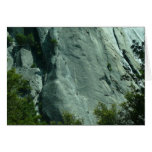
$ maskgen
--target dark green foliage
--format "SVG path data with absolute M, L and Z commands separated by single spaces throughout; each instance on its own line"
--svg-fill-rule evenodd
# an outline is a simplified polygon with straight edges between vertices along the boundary
M 108 70 L 111 71 L 112 71 L 112 68 L 110 63 L 108 63 L 107 66 Z
M 142 41 L 141 45 L 137 42 L 134 40 L 133 41 L 133 46 L 132 44 L 131 49 L 133 49 L 133 51 L 138 57 L 139 58 L 140 58 L 144 65 L 144 57 L 145 53 L 144 49 L 145 47 L 145 43 L 143 42 Z
M 26 34 L 22 33 L 19 33 L 19 30 L 18 32 L 15 36 L 15 40 L 16 40 L 18 46 L 20 47 L 24 47 L 31 50 L 33 55 L 34 55 L 35 58 L 34 58 L 36 65 L 40 68 L 42 68 L 46 70 L 47 69 L 46 64 L 45 57 L 42 51 L 42 50 L 36 29 L 35 28 L 35 32 L 28 30 L 29 31 L 24 33 Z M 53 48 L 57 45 L 57 41 L 54 39 L 52 39 L 51 44 L 50 48 L 51 47 L 53 47 Z M 30 32 L 32 33 L 29 33 Z
M 16 34 L 16 38 L 15 36 L 16 41 L 18 44 L 19 45 L 24 46 L 22 45 L 26 45 L 27 40 L 26 42 L 26 36 L 24 34 L 20 33 Z
M 123 111 L 119 111 L 119 114 L 121 118 L 121 121 L 120 122 L 127 124 L 129 124 L 128 120 L 129 122 L 130 120 L 133 124 L 138 125 L 144 125 L 145 109 L 145 105 L 144 101 L 145 103 L 144 96 L 144 92 L 143 88 L 142 91 L 140 90 L 135 89 L 135 88 L 132 84 L 131 89 L 132 87 L 132 91 L 127 93 L 125 96 L 125 97 L 127 101 L 121 104 L 122 110 Z
M 108 109 L 106 105 L 100 102 L 99 101 L 98 105 L 94 111 L 94 115 L 95 114 L 97 119 L 97 123 L 100 125 L 132 125 L 130 124 L 137 125 L 144 125 L 145 110 L 144 95 L 145 94 L 141 93 L 134 89 L 132 92 L 128 92 L 125 96 L 125 97 L 127 101 L 119 105 L 120 106 L 120 110 L 117 111 L 116 106 L 114 103 L 110 109 Z
M 97 106 L 94 111 L 94 115 L 95 114 L 97 119 L 97 123 L 100 125 L 113 125 L 117 124 L 117 116 L 116 118 L 117 114 L 116 105 L 114 104 L 112 104 L 112 106 L 109 110 L 107 107 L 104 103 L 99 102 Z
M 22 80 L 22 76 L 18 74 L 16 74 L 15 69 L 11 69 L 13 70 L 9 70 L 7 73 L 7 87 L 8 93 L 12 92 L 16 92 L 15 93 L 23 96 L 24 95 L 28 93 L 30 93 L 30 91 L 31 89 L 29 84 L 28 81 L 27 81 L 23 79 Z
M 62 118 L 63 116 L 63 118 L 64 125 L 82 125 L 83 121 L 79 119 L 76 119 L 74 115 L 67 112 L 64 112 Z
M 54 44 L 52 45 L 57 46 L 58 44 L 57 40 L 55 39 L 50 39 L 51 44 Z
M 34 43 L 33 50 L 34 48 L 34 52 L 39 59 L 40 60 L 42 60 L 43 54 L 41 47 L 39 43 L 35 41 Z
M 133 41 L 133 45 L 131 47 L 133 51 L 140 60 L 141 58 L 141 63 L 139 71 L 140 73 L 140 75 L 137 75 L 137 78 L 140 79 L 144 79 L 145 73 L 145 42 L 143 42 L 140 44 L 134 40 Z
M 140 84 L 140 88 L 137 89 L 133 84 L 129 87 L 131 87 L 131 91 L 126 93 L 126 96 L 125 94 L 126 101 L 119 105 L 119 109 L 121 109 L 117 111 L 115 105 L 113 105 L 109 110 L 103 103 L 99 103 L 97 107 L 94 112 L 96 116 L 98 121 L 97 123 L 101 125 L 105 125 L 104 124 L 108 125 L 112 124 L 125 125 L 131 125 L 129 124 L 138 125 L 144 125 L 145 121 L 145 91 L 144 93 L 145 87 L 141 85 Z M 140 60 L 141 58 L 140 73 L 141 74 L 135 73 L 134 76 L 133 76 L 137 83 L 138 84 L 140 83 L 144 85 L 144 41 L 140 46 L 139 43 L 134 40 L 133 41 L 133 45 L 130 47 L 132 48 L 134 53 L 137 55 Z M 129 76 L 125 75 L 124 75 L 120 78 L 122 79 L 129 80 Z
M 51 120 L 50 125 L 63 125 L 63 123 L 61 122 L 52 121 Z
M 34 104 L 30 95 L 30 91 L 31 89 L 28 81 L 24 80 L 21 75 L 17 74 L 16 75 L 15 69 L 11 69 L 13 70 L 9 70 L 7 74 L 7 124 L 10 125 L 33 125 L 46 124 L 45 122 L 41 120 L 41 116 L 36 114 L 35 108 Z
M 37 55 L 40 55 L 38 56 L 42 55 L 42 51 L 41 50 L 37 50 Z
M 36 64 L 34 62 L 31 66 L 31 68 L 36 68 Z
M 36 39 L 32 33 L 31 33 L 27 35 L 21 34 L 23 33 L 19 33 L 17 34 L 16 35 L 16 42 L 17 42 L 19 46 L 24 47 L 28 47 L 29 49 L 29 46 L 31 50 L 34 55 L 35 55 L 35 60 L 36 58 L 35 62 L 36 62 L 38 67 L 43 66 L 45 66 L 45 62 L 43 57 L 43 53 L 40 45 L 38 41 L 36 41 Z M 35 66 L 36 65 L 32 65 L 31 68 L 34 68 Z
M 62 120 L 62 122 L 58 122 L 52 121 L 49 123 L 52 125 L 82 125 L 83 124 L 83 120 L 81 119 L 77 119 L 73 114 L 66 112 L 65 111 L 62 115 L 63 122 Z
M 27 44 L 29 44 L 32 48 L 35 44 L 35 42 L 33 34 L 31 33 L 32 34 L 28 34 L 26 38 Z
M 11 43 L 12 45 L 13 39 L 11 36 L 7 36 L 7 45 L 9 46 Z
M 27 35 L 27 36 L 21 33 L 17 33 L 19 34 L 16 34 L 16 40 L 18 44 L 22 46 L 29 45 L 31 47 L 32 47 L 36 44 L 35 43 L 34 37 L 32 33 Z
M 125 97 L 127 101 L 125 102 L 121 105 L 122 109 L 122 111 L 119 111 L 119 114 L 121 118 L 121 123 L 124 124 L 128 124 L 131 122 L 136 125 L 144 125 L 145 113 L 145 94 L 144 90 L 145 90 L 144 82 L 145 74 L 144 76 L 145 66 L 144 60 L 145 50 L 144 52 L 145 47 L 145 43 L 143 42 L 140 44 L 134 40 L 133 39 L 133 44 L 131 47 L 131 48 L 135 54 L 139 59 L 141 59 L 140 69 L 139 70 L 140 74 L 136 73 L 133 76 L 133 78 L 138 85 L 140 85 L 140 88 L 135 88 L 133 84 L 129 87 L 131 87 L 131 91 L 127 93 L 126 93 Z
M 127 103 L 124 104 L 123 107 L 129 114 L 130 119 L 134 122 L 134 124 L 142 125 L 144 124 L 145 114 L 145 88 L 144 84 L 145 72 L 145 57 L 144 59 L 145 53 L 145 43 L 143 42 L 140 44 L 134 40 L 132 47 L 134 53 L 137 55 L 139 59 L 141 59 L 140 69 L 139 70 L 140 74 L 136 74 L 135 76 L 138 83 L 143 82 L 143 86 L 139 86 L 141 87 L 138 89 L 136 89 L 132 84 L 131 86 L 132 92 L 126 94 Z M 127 108 L 129 106 L 133 109 L 127 109 Z

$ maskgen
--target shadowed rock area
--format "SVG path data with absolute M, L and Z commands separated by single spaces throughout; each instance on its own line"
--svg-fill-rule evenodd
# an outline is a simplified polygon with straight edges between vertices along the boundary
M 93 113 L 96 106 L 99 100 L 109 106 L 114 103 L 119 104 L 125 101 L 124 94 L 130 90 L 130 86 L 132 82 L 137 88 L 139 87 L 133 79 L 132 75 L 139 72 L 140 61 L 133 53 L 131 48 L 132 40 L 136 40 L 138 43 L 144 41 L 144 28 L 117 28 L 73 27 L 63 28 L 57 27 L 59 28 L 8 28 L 8 34 L 13 38 L 13 42 L 9 45 L 7 50 L 8 66 L 8 70 L 15 66 L 17 72 L 23 75 L 25 79 L 29 80 L 32 88 L 32 96 L 37 109 L 39 109 L 38 104 L 40 101 L 42 104 L 42 114 L 50 121 L 61 121 L 61 114 L 65 111 L 72 113 L 78 118 L 82 118 L 85 125 L 96 125 L 96 119 Z M 34 47 L 26 46 L 18 46 L 15 39 L 15 34 L 19 32 L 26 33 L 24 34 L 32 33 L 42 53 L 38 56 Z

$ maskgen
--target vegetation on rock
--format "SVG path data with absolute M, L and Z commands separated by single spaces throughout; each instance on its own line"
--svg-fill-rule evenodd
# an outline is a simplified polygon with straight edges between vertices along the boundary
M 57 40 L 55 39 L 50 39 L 51 44 L 54 44 L 52 45 L 57 46 L 58 44 Z
M 111 71 L 112 71 L 112 68 L 110 63 L 108 63 L 107 66 L 108 70 Z
M 137 90 L 133 85 L 132 87 L 132 91 L 127 93 L 125 96 L 125 97 L 127 101 L 123 103 L 120 105 L 122 110 L 118 113 L 121 119 L 119 122 L 121 123 L 119 124 L 130 124 L 131 121 L 132 124 L 139 125 L 144 125 L 145 109 L 144 97 L 144 93 L 143 91 L 145 90 L 141 91 Z
M 31 88 L 30 87 L 29 82 L 23 79 L 21 75 L 17 74 L 16 75 L 15 69 L 12 69 L 8 71 L 7 76 L 7 124 L 10 125 L 36 125 L 47 124 L 41 118 L 41 116 L 36 114 L 35 106 L 30 95 Z
M 131 86 L 131 91 L 126 93 L 125 97 L 126 99 L 127 100 L 118 106 L 120 106 L 120 110 L 118 110 L 116 109 L 116 105 L 112 105 L 112 106 L 109 110 L 106 105 L 100 102 L 99 103 L 95 109 L 94 112 L 98 121 L 97 123 L 100 125 L 115 125 L 113 124 L 122 125 L 131 125 L 129 124 L 138 125 L 144 125 L 145 121 L 145 94 L 144 89 L 145 91 L 144 80 L 144 43 L 143 41 L 141 45 L 134 40 L 133 41 L 133 45 L 130 47 L 134 50 L 133 51 L 139 58 L 142 61 L 140 65 L 140 74 L 136 74 L 135 77 L 136 81 L 137 80 L 139 87 L 140 88 L 136 88 L 132 83 Z M 140 83 L 143 83 L 143 85 L 140 85 Z
M 94 113 L 96 116 L 97 120 L 97 124 L 102 125 L 113 125 L 117 124 L 117 119 L 116 115 L 117 116 L 116 110 L 116 106 L 114 103 L 110 109 L 106 108 L 108 107 L 103 103 L 101 102 L 100 101 L 94 111 Z
M 18 45 L 22 47 L 30 47 L 31 51 L 36 57 L 35 56 L 35 61 L 39 68 L 40 67 L 45 67 L 45 63 L 46 65 L 44 58 L 42 50 L 40 44 L 36 39 L 33 33 L 28 34 L 26 35 L 22 33 L 17 33 L 15 37 L 15 39 Z M 33 68 L 36 66 L 34 65 L 33 64 L 31 68 Z
M 97 119 L 97 124 L 102 125 L 128 125 L 132 124 L 137 125 L 144 125 L 145 110 L 144 95 L 145 97 L 144 91 L 145 87 L 144 86 L 144 43 L 140 44 L 133 39 L 133 44 L 131 48 L 136 56 L 141 60 L 140 69 L 137 70 L 137 73 L 126 73 L 119 78 L 122 80 L 131 81 L 133 77 L 133 79 L 138 87 L 138 88 L 132 84 L 130 87 L 131 91 L 126 93 L 125 96 L 126 101 L 119 105 L 117 110 L 117 105 L 113 104 L 108 108 L 105 103 L 99 102 L 97 106 L 94 111 L 94 113 Z M 83 125 L 83 120 L 78 118 L 73 114 L 66 112 L 62 113 L 61 121 L 53 121 L 46 123 L 40 114 L 37 114 L 33 100 L 30 94 L 31 90 L 30 86 L 28 81 L 24 80 L 21 75 L 17 74 L 14 69 L 8 71 L 7 76 L 8 78 L 7 83 L 8 87 L 7 92 L 7 121 L 8 125 L 39 125 L 43 124 L 58 125 Z M 15 39 L 18 45 L 22 47 L 26 47 L 26 46 L 30 47 L 32 54 L 34 54 L 35 60 L 34 58 L 36 64 L 32 64 L 31 68 L 38 67 L 46 70 L 50 68 L 45 62 L 40 42 L 38 37 L 37 37 L 34 32 L 26 35 L 20 33 L 16 34 Z M 48 47 L 50 47 L 53 53 L 55 47 L 58 45 L 58 41 L 55 39 L 49 38 L 49 43 Z M 116 90 L 122 94 L 121 89 L 118 84 L 118 79 L 117 81 L 113 80 L 114 84 L 115 82 Z M 8 46 L 13 43 L 13 38 L 9 35 L 7 38 L 7 44 Z M 111 73 L 112 67 L 110 63 L 107 63 L 107 68 Z M 108 78 L 107 81 L 108 83 Z
M 27 35 L 27 36 L 21 33 L 16 34 L 16 37 L 15 38 L 18 44 L 19 45 L 23 46 L 28 45 L 32 47 L 32 45 L 33 47 L 35 43 L 33 34 L 32 33 Z
M 13 39 L 10 35 L 8 36 L 7 37 L 7 45 L 9 46 L 11 43 L 12 45 Z
M 28 44 L 32 47 L 36 44 L 35 43 L 34 37 L 32 33 L 31 33 L 27 35 L 26 40 Z
M 23 34 L 21 33 L 16 34 L 16 38 L 15 36 L 16 42 L 19 44 L 17 45 L 21 45 L 21 46 L 26 44 L 26 36 Z
M 83 120 L 82 119 L 78 119 L 72 114 L 68 112 L 63 112 L 62 117 L 62 121 L 58 122 L 52 121 L 49 123 L 52 125 L 82 125 L 83 124 Z
M 74 116 L 74 115 L 67 112 L 64 112 L 62 116 L 63 118 L 63 124 L 66 125 L 82 125 L 83 121 L 84 120 L 78 119 Z
M 31 68 L 36 68 L 36 64 L 34 62 L 31 66 Z

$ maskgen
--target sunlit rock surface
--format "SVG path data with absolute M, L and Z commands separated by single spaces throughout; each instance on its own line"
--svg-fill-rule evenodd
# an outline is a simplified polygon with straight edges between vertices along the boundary
M 39 42 L 40 43 L 46 64 L 45 73 L 43 68 L 37 68 L 37 73 L 35 68 L 30 67 L 34 61 L 33 58 L 35 58 L 34 54 L 27 52 L 21 53 L 22 61 L 25 64 L 16 65 L 15 55 L 10 57 L 9 54 L 8 70 L 13 65 L 18 69 L 17 72 L 22 74 L 24 78 L 29 80 L 34 91 L 33 95 L 38 103 L 37 95 L 41 95 L 42 109 L 43 113 L 48 119 L 58 121 L 61 119 L 62 112 L 67 111 L 74 114 L 77 118 L 83 118 L 85 125 L 96 125 L 96 120 L 93 112 L 96 106 L 99 101 L 103 102 L 109 106 L 114 103 L 118 104 L 125 101 L 124 94 L 130 90 L 130 84 L 133 83 L 136 85 L 130 74 L 138 73 L 140 61 L 138 59 L 133 53 L 130 47 L 132 44 L 132 40 L 136 40 L 138 42 L 144 41 L 144 28 L 91 28 L 86 28 L 36 28 Z M 51 39 L 58 41 L 56 45 L 52 44 Z M 127 75 L 127 79 L 122 79 L 122 75 Z M 10 49 L 8 47 L 8 55 Z

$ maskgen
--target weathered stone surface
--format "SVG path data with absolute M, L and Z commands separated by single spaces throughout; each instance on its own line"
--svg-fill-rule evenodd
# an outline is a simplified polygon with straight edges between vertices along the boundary
M 144 40 L 144 30 L 141 28 L 138 29 L 134 28 L 52 28 L 48 29 L 42 28 L 38 28 L 39 33 L 42 47 L 44 53 L 47 57 L 47 63 L 51 64 L 48 74 L 47 80 L 43 88 L 42 92 L 43 110 L 50 119 L 60 119 L 59 114 L 64 111 L 68 111 L 84 119 L 84 124 L 95 124 L 96 122 L 93 112 L 98 102 L 101 101 L 109 105 L 113 103 L 119 104 L 125 100 L 124 95 L 129 89 L 129 86 L 133 80 L 129 81 L 125 80 L 121 80 L 121 75 L 127 74 L 126 70 L 124 66 L 130 70 L 130 72 L 138 72 L 139 64 L 135 59 L 132 50 L 129 48 L 132 44 L 132 40 L 135 39 L 139 41 Z M 58 46 L 53 50 L 46 46 L 49 42 L 49 38 L 54 37 L 58 42 Z M 111 70 L 108 69 L 108 63 L 111 67 Z M 125 50 L 125 55 L 123 51 L 123 50 Z
M 14 46 L 12 45 L 8 47 L 7 50 L 7 70 L 9 70 L 13 67 L 14 61 L 14 57 L 13 59 L 12 53 Z
M 13 66 L 13 61 L 14 63 L 13 58 L 9 52 L 7 55 L 7 70 L 10 70 Z
M 24 31 L 24 28 L 23 27 L 11 28 L 8 27 L 7 29 L 8 29 L 9 34 L 13 36 L 14 37 L 17 35 L 15 34 L 22 33 L 23 35 Z
M 30 82 L 31 90 L 31 94 L 33 98 L 33 101 L 36 107 L 35 108 L 38 112 L 38 108 L 37 105 L 39 101 L 39 99 L 38 101 L 39 95 L 42 89 L 42 76 L 41 72 L 39 68 L 29 68 L 19 67 L 21 68 L 16 68 L 16 72 L 22 75 L 24 79 L 28 80 Z
M 118 104 L 125 101 L 124 94 L 130 90 L 130 83 L 136 84 L 135 83 L 130 74 L 138 72 L 139 68 L 139 60 L 134 55 L 130 47 L 134 39 L 140 42 L 144 40 L 144 28 L 91 28 L 37 28 L 38 35 L 46 64 L 45 70 L 41 68 L 30 68 L 33 63 L 33 57 L 30 51 L 23 49 L 15 51 L 15 55 L 11 56 L 13 61 L 9 63 L 8 62 L 9 68 L 13 66 L 13 62 L 16 68 L 18 73 L 22 74 L 25 79 L 29 80 L 33 91 L 31 93 L 34 98 L 34 103 L 37 104 L 39 96 L 41 96 L 42 106 L 43 113 L 51 120 L 57 121 L 61 119 L 61 112 L 67 111 L 74 114 L 76 117 L 83 118 L 85 125 L 92 125 L 97 123 L 93 113 L 96 106 L 99 101 L 103 102 L 109 106 L 114 103 Z M 57 41 L 57 45 L 56 46 L 49 40 L 53 39 Z M 122 79 L 122 75 L 127 75 L 128 78 Z M 12 30 L 14 34 L 17 30 Z M 10 52 L 8 47 L 8 57 Z M 41 71 L 46 71 L 45 74 Z M 41 83 L 43 78 L 43 84 Z
M 20 67 L 22 68 L 17 68 L 16 71 L 18 73 L 24 76 L 22 77 L 30 82 L 30 85 L 32 89 L 32 96 L 34 97 L 41 92 L 42 86 L 42 77 L 41 72 L 39 68 L 28 68 Z
M 17 54 L 16 58 L 17 56 L 16 60 L 17 58 L 16 62 L 18 66 L 20 66 L 30 68 L 32 66 L 33 62 L 33 57 L 31 51 L 27 50 L 23 48 L 21 48 L 17 53 Z

